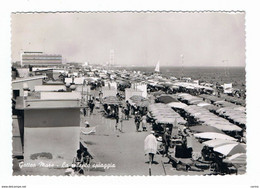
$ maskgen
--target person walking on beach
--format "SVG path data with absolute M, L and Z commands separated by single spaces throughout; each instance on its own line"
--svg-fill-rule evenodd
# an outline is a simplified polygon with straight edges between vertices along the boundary
M 154 137 L 155 132 L 154 131 L 150 131 L 152 132 L 145 138 L 144 143 L 144 151 L 145 155 L 148 155 L 149 157 L 149 175 L 151 175 L 151 166 L 153 162 L 154 164 L 154 156 L 157 152 L 157 141 L 155 135 Z
M 119 118 L 118 116 L 120 123 L 120 130 L 122 133 L 123 123 L 123 108 L 119 107 L 118 114 Z
M 118 128 L 119 118 L 119 114 L 117 113 L 119 112 L 115 113 L 115 117 L 116 121 L 115 130 L 119 129 Z
M 154 155 L 156 154 L 157 150 L 157 141 L 155 135 L 154 136 L 155 132 L 153 131 L 151 131 L 149 135 L 145 138 L 144 143 L 144 151 L 146 156 L 148 153 L 149 157 L 149 162 L 154 163 Z
M 126 107 L 125 111 L 126 119 L 129 120 L 130 113 L 131 107 L 130 103 L 129 103 L 127 99 L 126 103 Z
M 136 132 L 140 131 L 139 130 L 141 119 L 141 118 L 138 112 L 136 112 L 135 117 L 135 118 Z
M 166 128 L 166 129 L 163 135 L 164 149 L 164 154 L 167 158 L 168 154 L 168 150 L 170 145 L 170 138 L 171 136 L 169 132 L 169 128 Z
M 83 108 L 83 112 L 84 116 L 85 117 L 87 113 L 86 108 Z
M 142 117 L 142 127 L 143 131 L 147 131 L 147 130 L 146 123 L 147 125 L 146 117 L 144 114 Z
M 100 89 L 99 96 L 99 101 L 101 104 L 102 101 L 103 93 Z
M 125 111 L 125 120 L 129 120 L 129 115 L 130 111 L 127 107 L 123 110 Z
M 92 114 L 95 106 L 94 100 L 95 98 L 94 97 L 90 100 L 89 100 L 90 114 Z

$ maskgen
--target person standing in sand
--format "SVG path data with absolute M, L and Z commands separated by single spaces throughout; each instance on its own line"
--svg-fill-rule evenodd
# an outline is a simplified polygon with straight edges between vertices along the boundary
M 155 132 L 154 131 L 150 131 L 152 132 L 145 138 L 144 143 L 144 151 L 146 156 L 148 153 L 149 157 L 149 164 L 155 163 L 154 162 L 154 156 L 157 152 L 157 141 L 155 135 L 154 137 Z
M 120 105 L 118 112 L 118 114 L 119 118 L 118 116 L 120 123 L 120 130 L 122 133 L 123 125 L 123 110 Z
M 170 138 L 171 136 L 169 132 L 169 128 L 166 128 L 166 129 L 163 135 L 164 150 L 164 154 L 167 158 L 168 155 L 168 152 L 170 144 Z
M 141 121 L 141 117 L 139 113 L 137 112 L 136 111 L 135 118 L 136 132 L 139 132 L 140 123 Z
M 119 116 L 117 112 L 115 115 L 116 122 L 115 129 L 116 131 L 118 128 L 119 120 Z
M 142 117 L 142 125 L 143 131 L 147 131 L 147 130 L 146 123 L 147 125 L 146 117 L 144 114 Z
M 126 107 L 125 111 L 126 119 L 129 120 L 131 107 L 130 103 L 129 103 L 127 99 L 126 103 Z

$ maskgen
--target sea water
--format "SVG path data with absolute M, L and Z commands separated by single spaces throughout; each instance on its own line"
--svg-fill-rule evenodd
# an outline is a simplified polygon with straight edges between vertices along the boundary
M 162 75 L 169 76 L 169 77 L 173 76 L 177 78 L 184 77 L 189 77 L 195 80 L 200 80 L 201 82 L 205 82 L 214 84 L 218 83 L 221 84 L 228 83 L 232 83 L 233 87 L 239 89 L 245 90 L 245 84 L 246 86 L 245 77 L 245 67 L 182 67 L 169 67 L 163 66 L 165 67 L 160 67 L 160 72 Z M 122 67 L 121 69 L 129 70 L 133 71 L 133 70 L 147 73 L 151 73 L 154 72 L 154 67 Z

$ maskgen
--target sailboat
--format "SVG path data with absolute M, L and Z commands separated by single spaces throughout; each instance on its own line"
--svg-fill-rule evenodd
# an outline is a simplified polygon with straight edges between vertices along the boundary
M 155 69 L 155 72 L 159 73 L 160 71 L 160 62 L 158 60 L 158 64 L 157 62 Z

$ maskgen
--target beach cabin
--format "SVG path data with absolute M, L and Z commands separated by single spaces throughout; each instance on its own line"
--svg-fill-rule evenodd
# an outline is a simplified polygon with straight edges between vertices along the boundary
M 23 154 L 24 138 L 24 124 L 23 119 L 22 117 L 17 115 L 13 115 L 12 118 L 12 139 L 13 153 L 13 157 L 18 158 L 23 158 Z
M 76 154 L 76 152 L 79 147 L 80 140 L 80 100 L 76 99 L 28 99 L 26 100 L 22 97 L 17 97 L 16 109 L 23 112 L 24 124 L 24 136 L 23 134 L 24 141 L 23 145 L 24 153 L 24 163 L 30 163 L 37 164 L 42 161 L 47 163 L 51 163 L 57 165 L 62 165 L 63 162 L 70 164 L 73 158 Z
M 33 76 L 35 77 L 30 77 L 17 79 L 12 81 L 12 86 L 13 96 L 14 100 L 17 96 L 24 96 L 24 87 L 26 84 L 27 89 L 30 89 L 28 90 L 33 91 L 35 88 L 35 86 L 38 86 L 43 84 L 43 79 L 46 77 L 44 76 Z

